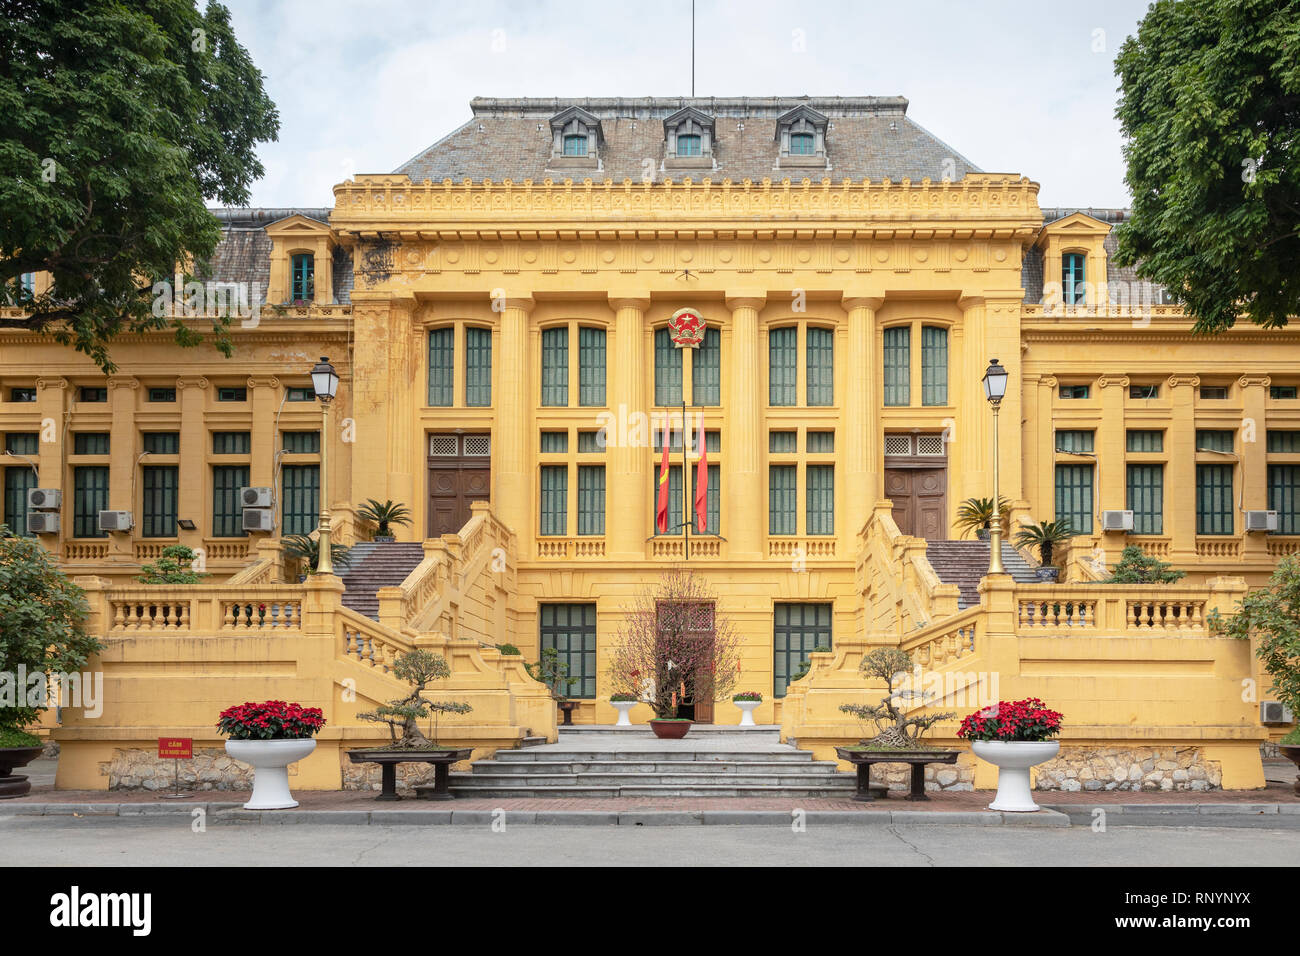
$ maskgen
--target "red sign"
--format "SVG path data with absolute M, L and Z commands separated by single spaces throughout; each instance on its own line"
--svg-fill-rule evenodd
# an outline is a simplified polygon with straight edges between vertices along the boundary
M 192 759 L 193 755 L 192 748 L 192 738 L 158 738 L 158 759 Z
M 696 310 L 689 308 L 683 308 L 674 313 L 669 321 L 669 327 L 674 345 L 678 347 L 692 348 L 699 345 L 703 340 L 706 327 L 704 320 Z

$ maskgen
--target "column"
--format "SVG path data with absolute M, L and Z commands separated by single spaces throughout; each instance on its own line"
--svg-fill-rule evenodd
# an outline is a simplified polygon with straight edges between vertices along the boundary
M 72 448 L 64 448 L 64 418 L 65 400 L 69 387 L 67 379 L 61 377 L 37 378 L 38 413 L 40 417 L 38 455 L 38 487 L 63 489 L 63 506 L 61 510 L 61 533 L 57 536 L 41 536 L 37 538 L 56 555 L 62 555 L 62 541 L 72 537 L 73 493 L 73 482 L 70 469 L 65 469 L 64 464 Z
M 531 557 L 534 528 L 532 509 L 533 470 L 527 458 L 534 398 L 530 385 L 528 353 L 528 318 L 535 303 L 531 297 L 512 297 L 504 300 L 501 316 L 499 396 L 495 397 L 497 412 L 493 441 L 495 448 L 493 510 L 502 522 L 516 533 L 521 555 Z
M 1128 376 L 1115 377 L 1102 375 L 1098 380 L 1101 408 L 1101 427 L 1095 437 L 1097 493 L 1095 499 L 1095 533 L 1101 534 L 1101 511 L 1106 510 L 1125 510 L 1127 505 L 1125 397 L 1131 381 Z
M 1242 510 L 1268 510 L 1268 495 L 1266 425 L 1266 402 L 1271 378 L 1266 375 L 1243 375 L 1238 382 L 1242 395 L 1243 412 L 1241 433 L 1238 445 L 1241 461 L 1234 478 L 1234 511 L 1239 500 Z M 1260 533 L 1245 533 L 1245 514 L 1237 514 L 1236 526 L 1243 536 L 1243 556 L 1250 560 L 1267 561 L 1267 535 Z
M 212 513 L 210 483 L 205 471 L 211 444 L 204 426 L 204 413 L 208 384 L 206 377 L 179 377 L 176 382 L 177 395 L 180 406 L 180 442 L 181 452 L 178 471 L 178 518 L 188 518 L 194 521 L 198 530 L 193 532 L 177 530 L 181 543 L 196 549 L 201 546 L 203 537 L 211 535 Z
M 270 487 L 274 485 L 275 471 L 275 454 L 278 449 L 275 421 L 276 413 L 279 403 L 279 381 L 274 377 L 250 377 L 246 383 L 251 413 L 250 444 L 250 487 Z
M 857 537 L 882 491 L 880 480 L 881 453 L 877 408 L 878 359 L 875 353 L 875 315 L 884 298 L 845 294 L 842 303 L 848 315 L 848 349 L 842 368 L 846 369 L 844 460 L 845 518 L 841 526 L 841 534 L 849 545 L 843 553 L 853 554 L 851 543 Z
M 413 523 L 410 529 L 420 541 L 428 524 L 424 500 L 402 495 L 391 485 L 395 463 L 400 460 L 400 451 L 393 446 L 408 438 L 414 442 L 417 438 L 400 433 L 395 426 L 398 404 L 393 379 L 398 373 L 388 371 L 400 347 L 392 341 L 397 331 L 391 314 L 392 304 L 387 293 L 356 291 L 352 298 L 354 338 L 351 353 L 350 405 L 353 422 L 352 493 L 349 500 L 353 502 L 368 499 L 403 501 L 411 508 Z M 413 400 L 422 405 L 426 381 L 410 383 L 417 393 Z
M 1171 537 L 1171 561 L 1178 566 L 1186 566 L 1196 561 L 1196 471 L 1194 399 L 1199 380 L 1198 376 L 1172 375 L 1168 378 L 1172 408 L 1170 425 L 1166 436 L 1168 463 L 1164 486 L 1164 528 Z
M 135 410 L 139 381 L 132 376 L 113 376 L 108 379 L 109 401 L 112 412 L 112 422 L 110 426 L 109 510 L 132 511 L 135 527 L 131 534 L 108 533 L 109 557 L 134 559 L 133 539 L 139 532 L 141 517 L 139 506 L 139 443 L 135 420 Z
M 990 357 L 997 357 L 1006 366 L 1008 357 L 990 353 L 985 331 L 985 299 L 981 294 L 960 297 L 958 304 L 962 311 L 962 351 L 959 370 L 950 356 L 950 387 L 958 389 L 953 401 L 959 417 L 949 449 L 949 511 L 955 514 L 955 504 L 969 497 L 989 497 L 992 493 L 991 455 L 992 443 L 992 413 L 983 391 L 982 378 Z M 1008 395 L 1018 385 L 1014 379 L 1008 382 Z M 1005 416 L 998 424 L 1008 421 L 1011 416 Z
M 739 560 L 755 560 L 763 557 L 766 528 L 764 482 L 761 447 L 762 407 L 758 321 L 758 311 L 765 303 L 765 293 L 760 290 L 736 290 L 727 293 L 726 304 L 732 313 L 732 356 L 728 386 L 729 433 L 722 490 L 724 501 L 723 533 L 729 540 L 729 557 Z
M 365 446 L 358 450 L 361 455 L 387 461 L 383 495 L 373 493 L 366 487 L 358 487 L 352 498 L 359 500 L 375 498 L 406 503 L 418 522 L 417 495 L 425 494 L 422 483 L 415 480 L 428 451 L 422 447 L 425 439 L 415 426 L 415 405 L 425 403 L 416 393 L 422 389 L 427 393 L 427 381 L 415 382 L 421 365 L 418 349 L 424 335 L 416 326 L 415 316 L 417 304 L 413 294 L 392 297 L 387 318 L 387 368 L 380 380 L 387 388 L 386 428 L 383 432 L 356 437 Z M 404 539 L 406 530 L 413 532 L 416 540 L 422 540 L 427 530 L 427 517 L 423 526 L 412 525 L 409 530 L 397 525 L 396 533 Z
M 651 479 L 650 460 L 647 448 L 632 439 L 639 437 L 632 430 L 633 415 L 647 414 L 646 375 L 647 358 L 643 353 L 646 311 L 651 302 L 647 291 L 633 295 L 610 296 L 609 302 L 615 313 L 613 364 L 606 379 L 610 384 L 608 401 L 613 420 L 607 431 L 607 488 L 606 492 L 607 530 L 606 555 L 617 559 L 639 559 L 645 556 L 645 538 L 650 534 L 652 518 L 649 499 Z M 648 426 L 644 433 L 648 442 L 650 437 Z

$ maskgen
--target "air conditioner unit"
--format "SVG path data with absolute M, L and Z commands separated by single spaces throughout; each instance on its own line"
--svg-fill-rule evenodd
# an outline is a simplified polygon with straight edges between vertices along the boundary
M 98 530 L 108 532 L 129 532 L 133 526 L 133 520 L 131 511 L 101 510 L 98 514 Z
M 60 531 L 60 514 L 56 512 L 29 512 L 26 517 L 26 529 L 29 534 L 54 534 Z
M 1265 700 L 1260 702 L 1260 722 L 1266 724 L 1278 724 L 1285 725 L 1294 722 L 1295 716 L 1286 705 L 1278 701 Z
M 33 488 L 27 490 L 27 504 L 29 510 L 58 510 L 61 506 L 61 489 Z
M 244 508 L 268 508 L 272 506 L 273 489 L 269 487 L 246 487 L 241 489 L 241 503 Z
M 243 513 L 243 531 L 274 531 L 274 518 L 272 510 L 268 508 L 244 508 Z
M 1278 515 L 1277 511 L 1249 510 L 1245 512 L 1245 531 L 1250 532 L 1270 532 L 1279 530 Z
M 1130 510 L 1104 510 L 1102 514 L 1102 531 L 1132 531 L 1134 527 L 1134 512 Z

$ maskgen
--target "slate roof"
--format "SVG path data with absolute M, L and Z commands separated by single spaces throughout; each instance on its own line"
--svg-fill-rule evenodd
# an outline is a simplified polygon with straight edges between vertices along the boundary
M 940 180 L 949 173 L 955 181 L 981 169 L 905 115 L 909 102 L 903 97 L 771 97 L 767 98 L 655 97 L 569 99 L 547 98 L 475 98 L 471 103 L 473 118 L 396 169 L 416 182 L 471 179 L 505 180 L 583 178 L 639 181 L 648 167 L 656 180 L 685 177 L 741 180 L 823 178 Z M 691 106 L 715 118 L 714 164 L 711 170 L 662 169 L 665 149 L 663 118 Z M 828 117 L 826 167 L 778 168 L 777 117 L 803 104 Z M 576 105 L 599 118 L 603 142 L 599 152 L 599 166 L 593 169 L 551 168 L 552 140 L 550 117 Z
M 210 210 L 221 223 L 223 235 L 206 266 L 197 273 L 203 278 L 218 282 L 248 283 L 259 291 L 260 301 L 264 302 L 269 279 L 269 259 L 272 245 L 264 226 L 296 214 L 326 223 L 333 209 L 326 207 L 289 208 L 219 208 Z M 348 305 L 353 284 L 352 258 L 346 250 L 336 248 L 333 260 L 333 301 Z
M 1154 298 L 1156 304 L 1162 301 L 1163 287 L 1139 278 L 1135 266 L 1117 266 L 1114 258 L 1118 248 L 1118 238 L 1114 227 L 1128 219 L 1132 211 L 1126 208 L 1072 207 L 1042 208 L 1044 226 L 1077 213 L 1085 215 L 1111 225 L 1111 230 L 1103 239 L 1103 247 L 1107 255 L 1107 281 L 1115 298 L 1122 286 L 1130 295 L 1140 295 Z M 1041 252 L 1036 247 L 1026 251 L 1022 268 L 1022 285 L 1026 291 L 1024 302 L 1029 303 L 1042 303 L 1044 278 Z

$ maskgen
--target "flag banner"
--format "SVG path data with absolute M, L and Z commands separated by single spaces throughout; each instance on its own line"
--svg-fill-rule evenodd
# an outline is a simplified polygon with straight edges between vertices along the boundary
M 665 426 L 662 458 L 659 473 L 659 481 L 656 518 L 656 526 L 660 534 L 667 533 L 667 523 L 669 492 L 669 455 L 670 429 Z
M 697 442 L 698 462 L 695 484 L 694 505 L 697 522 L 697 531 L 702 534 L 707 531 L 707 494 L 708 478 L 707 445 L 703 418 L 700 414 L 698 424 Z

